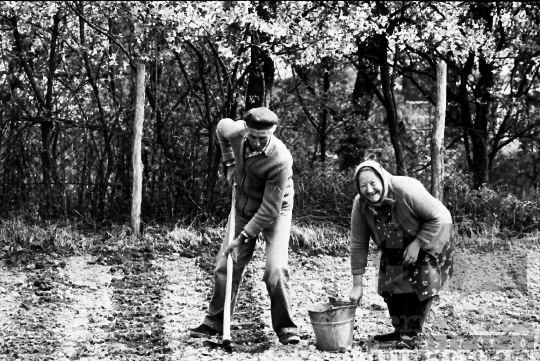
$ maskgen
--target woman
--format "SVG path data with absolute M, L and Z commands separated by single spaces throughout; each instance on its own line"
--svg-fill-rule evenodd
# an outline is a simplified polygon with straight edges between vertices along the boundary
M 379 271 L 378 292 L 385 300 L 395 329 L 392 333 L 374 336 L 376 341 L 398 341 L 397 348 L 413 349 L 419 347 L 418 336 L 428 315 L 434 298 L 452 274 L 453 261 L 452 256 L 452 221 L 450 213 L 440 201 L 431 196 L 419 181 L 409 177 L 391 175 L 376 162 L 366 161 L 359 165 L 355 173 L 355 180 L 359 193 L 355 198 L 353 206 L 351 224 L 350 256 L 353 284 L 349 297 L 353 304 L 360 304 L 363 291 L 363 276 L 367 262 L 369 239 L 372 239 L 382 252 Z

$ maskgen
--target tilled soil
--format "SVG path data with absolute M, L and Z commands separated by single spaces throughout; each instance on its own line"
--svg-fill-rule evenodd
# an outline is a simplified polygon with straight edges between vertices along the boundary
M 539 359 L 540 311 L 540 252 L 538 248 L 484 253 L 460 252 L 456 263 L 456 275 L 440 296 L 426 325 L 424 348 L 419 351 L 396 351 L 393 343 L 375 343 L 372 335 L 392 330 L 383 299 L 376 294 L 378 254 L 371 255 L 366 274 L 362 306 L 356 310 L 353 348 L 344 354 L 319 351 L 307 311 L 309 305 L 329 298 L 346 299 L 351 283 L 348 258 L 328 256 L 309 256 L 301 252 L 290 254 L 291 292 L 293 309 L 301 340 L 297 346 L 282 346 L 272 331 L 269 299 L 262 279 L 265 258 L 264 247 L 259 244 L 245 277 L 232 323 L 233 352 L 205 347 L 202 339 L 189 339 L 189 329 L 200 324 L 205 314 L 212 291 L 214 258 L 219 247 L 219 239 L 175 254 L 157 254 L 148 249 L 120 252 L 104 251 L 99 254 L 64 257 L 39 250 L 1 255 L 5 261 L 0 265 L 0 360 L 211 360 L 222 359 L 245 360 L 414 359 L 423 360 L 433 357 L 456 359 Z

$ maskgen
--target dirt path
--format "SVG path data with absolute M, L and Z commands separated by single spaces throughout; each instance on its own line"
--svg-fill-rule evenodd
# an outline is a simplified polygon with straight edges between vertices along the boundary
M 102 328 L 109 323 L 107 318 L 112 312 L 111 291 L 109 287 L 112 277 L 105 266 L 88 264 L 91 260 L 91 256 L 77 256 L 66 259 L 65 272 L 68 276 L 72 287 L 65 290 L 65 296 L 70 302 L 70 307 L 66 308 L 61 317 L 64 331 L 61 344 L 58 351 L 58 356 L 64 356 L 68 358 L 74 358 L 85 355 L 87 344 L 95 344 L 93 353 L 95 357 L 86 358 L 97 360 L 99 356 L 104 356 L 108 350 L 103 349 L 102 345 L 106 342 L 107 334 Z
M 426 326 L 426 347 L 421 351 L 395 351 L 391 343 L 376 343 L 371 340 L 374 334 L 390 331 L 390 323 L 383 300 L 376 293 L 378 256 L 372 255 L 367 269 L 362 307 L 357 309 L 353 350 L 342 355 L 318 351 L 307 311 L 309 304 L 331 298 L 346 299 L 350 284 L 348 258 L 326 256 L 310 257 L 300 253 L 290 254 L 290 266 L 293 310 L 302 340 L 298 346 L 281 346 L 271 328 L 269 299 L 262 278 L 264 270 L 264 249 L 259 244 L 242 286 L 236 313 L 233 318 L 232 337 L 240 342 L 233 354 L 204 347 L 201 340 L 188 338 L 188 329 L 201 323 L 212 291 L 211 263 L 214 255 L 187 257 L 176 255 L 159 256 L 143 251 L 120 255 L 110 254 L 100 258 L 88 255 L 64 258 L 44 256 L 19 267 L 8 267 L 0 263 L 0 360 L 212 360 L 221 359 L 244 360 L 275 360 L 386 359 L 424 360 L 434 356 L 452 359 L 529 359 L 540 359 L 540 250 L 536 248 L 486 254 L 460 253 L 456 265 L 458 272 L 453 282 L 442 292 Z

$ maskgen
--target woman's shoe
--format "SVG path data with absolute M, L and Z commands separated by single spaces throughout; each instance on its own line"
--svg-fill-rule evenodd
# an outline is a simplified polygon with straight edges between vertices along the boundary
M 287 345 L 291 344 L 293 345 L 298 344 L 300 340 L 299 336 L 295 333 L 285 333 L 279 336 L 279 342 L 283 344 L 283 345 Z
M 383 342 L 394 341 L 398 341 L 402 338 L 400 338 L 400 333 L 396 331 L 394 331 L 394 332 L 386 334 L 376 335 L 374 336 L 374 340 L 376 341 Z

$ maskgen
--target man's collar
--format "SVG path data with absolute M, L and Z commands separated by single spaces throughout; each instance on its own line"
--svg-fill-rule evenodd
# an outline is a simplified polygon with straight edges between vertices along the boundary
M 263 154 L 268 157 L 269 156 L 270 156 L 274 148 L 274 136 L 272 135 L 269 140 L 265 146 L 261 151 L 255 152 L 251 151 L 252 155 L 254 153 L 259 154 Z M 249 142 L 246 135 L 245 134 L 243 140 L 245 145 L 251 148 Z

